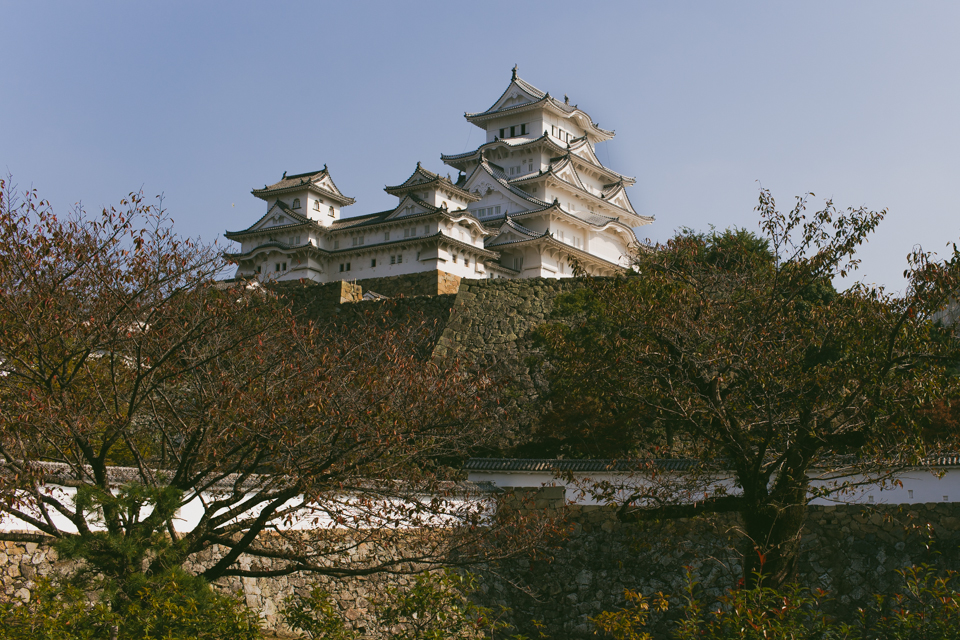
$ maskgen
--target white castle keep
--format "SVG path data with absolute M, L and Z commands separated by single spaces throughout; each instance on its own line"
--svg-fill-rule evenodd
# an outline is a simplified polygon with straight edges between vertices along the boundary
M 465 114 L 467 121 L 486 131 L 486 142 L 472 152 L 440 156 L 443 162 L 460 172 L 456 180 L 425 170 L 420 164 L 402 184 L 384 188 L 399 201 L 391 210 L 344 218 L 341 209 L 356 202 L 339 191 L 328 170 L 283 176 L 279 182 L 251 192 L 267 203 L 267 212 L 246 230 L 226 232 L 225 237 L 241 244 L 239 251 L 225 255 L 238 265 L 236 278 L 268 280 L 311 280 L 319 283 L 439 271 L 465 278 L 493 278 L 570 277 L 574 260 L 590 275 L 613 275 L 627 266 L 629 249 L 637 240 L 633 229 L 654 220 L 636 213 L 625 190 L 636 181 L 603 166 L 595 153 L 595 143 L 611 139 L 615 133 L 598 127 L 585 112 L 538 89 L 518 77 L 514 66 L 510 85 L 488 110 Z

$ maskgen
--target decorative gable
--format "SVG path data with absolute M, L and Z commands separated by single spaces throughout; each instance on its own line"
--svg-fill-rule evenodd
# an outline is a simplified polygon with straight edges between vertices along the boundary
M 629 202 L 626 197 L 625 192 L 621 189 L 615 194 L 611 197 L 607 198 L 607 201 L 615 205 L 628 210 L 633 210 Z
M 283 208 L 278 201 L 268 211 L 266 215 L 256 222 L 249 230 L 264 230 L 279 226 L 305 223 L 306 219 Z
M 527 90 L 520 85 L 516 81 L 512 81 L 511 84 L 498 101 L 487 110 L 488 113 L 497 111 L 508 108 L 539 101 L 543 96 L 538 96 Z
M 397 208 L 385 218 L 388 219 L 396 219 L 404 217 L 428 213 L 436 211 L 435 208 L 429 207 L 409 196 L 403 198 Z
M 517 206 L 512 210 L 521 211 L 531 209 L 531 204 L 538 203 L 532 197 L 523 195 L 517 187 L 512 188 L 493 174 L 486 163 L 481 163 L 466 180 L 462 188 L 480 199 L 493 194 L 499 194 L 507 201 Z
M 596 154 L 592 146 L 584 139 L 582 143 L 580 144 L 570 146 L 570 151 L 580 157 L 595 165 L 602 166 L 602 164 Z
M 586 190 L 581 180 L 572 163 L 567 160 L 558 167 L 554 172 L 557 177 L 577 187 L 582 190 Z

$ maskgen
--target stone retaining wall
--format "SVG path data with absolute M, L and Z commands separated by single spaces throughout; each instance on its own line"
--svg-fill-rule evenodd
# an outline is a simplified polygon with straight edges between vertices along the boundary
M 683 593 L 686 567 L 690 567 L 708 599 L 735 583 L 741 570 L 740 537 L 736 515 L 624 525 L 617 522 L 611 509 L 591 507 L 567 507 L 570 523 L 570 535 L 545 548 L 540 559 L 519 559 L 480 571 L 479 602 L 489 607 L 510 607 L 510 621 L 528 637 L 538 637 L 531 620 L 541 620 L 552 637 L 585 638 L 593 633 L 588 617 L 622 605 L 625 587 L 650 594 L 660 591 L 670 594 Z M 866 506 L 811 507 L 803 539 L 803 556 L 800 569 L 802 584 L 829 590 L 839 598 L 833 605 L 840 614 L 866 604 L 872 593 L 889 593 L 901 584 L 897 569 L 927 562 L 946 569 L 960 569 L 960 503 L 930 503 L 906 507 Z M 73 569 L 74 564 L 61 562 L 54 551 L 34 543 L 5 543 L 0 554 L 0 577 L 6 597 L 27 598 L 35 577 Z M 356 628 L 374 630 L 370 601 L 388 585 L 407 584 L 409 577 L 371 576 L 362 578 L 317 580 L 337 601 L 344 616 Z M 283 598 L 297 590 L 308 591 L 316 578 L 297 574 L 279 578 L 222 580 L 218 587 L 243 594 L 248 605 L 260 611 L 268 627 L 278 627 L 276 612 Z M 555 509 L 562 501 L 562 490 L 552 489 L 544 491 L 537 506 Z M 216 548 L 197 558 L 186 569 L 198 571 L 217 556 Z

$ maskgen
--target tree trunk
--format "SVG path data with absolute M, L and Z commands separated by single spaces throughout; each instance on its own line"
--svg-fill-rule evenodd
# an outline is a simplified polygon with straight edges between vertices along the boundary
M 772 492 L 761 491 L 758 499 L 749 501 L 750 507 L 740 512 L 747 538 L 744 553 L 744 583 L 746 587 L 762 586 L 776 589 L 794 580 L 797 574 L 802 529 L 805 523 L 808 480 L 805 469 L 786 471 L 777 478 Z

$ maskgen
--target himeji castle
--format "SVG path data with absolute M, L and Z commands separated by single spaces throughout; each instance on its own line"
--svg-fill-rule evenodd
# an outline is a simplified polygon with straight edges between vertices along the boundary
M 486 142 L 471 152 L 440 156 L 443 162 L 459 172 L 455 180 L 424 169 L 419 162 L 406 180 L 384 190 L 398 200 L 390 210 L 345 218 L 341 210 L 356 201 L 339 191 L 326 165 L 319 171 L 284 176 L 278 181 L 251 192 L 267 203 L 267 212 L 246 230 L 225 232 L 226 237 L 240 244 L 239 250 L 225 255 L 238 265 L 236 276 L 244 279 L 333 281 L 367 279 L 437 270 L 465 278 L 493 278 L 570 277 L 574 260 L 590 275 L 613 275 L 627 266 L 630 247 L 637 241 L 633 228 L 651 223 L 653 218 L 636 213 L 625 190 L 636 181 L 601 165 L 594 146 L 613 137 L 615 132 L 600 128 L 589 115 L 565 98 L 562 102 L 519 78 L 515 66 L 508 87 L 486 111 L 464 114 L 468 122 L 486 131 Z

